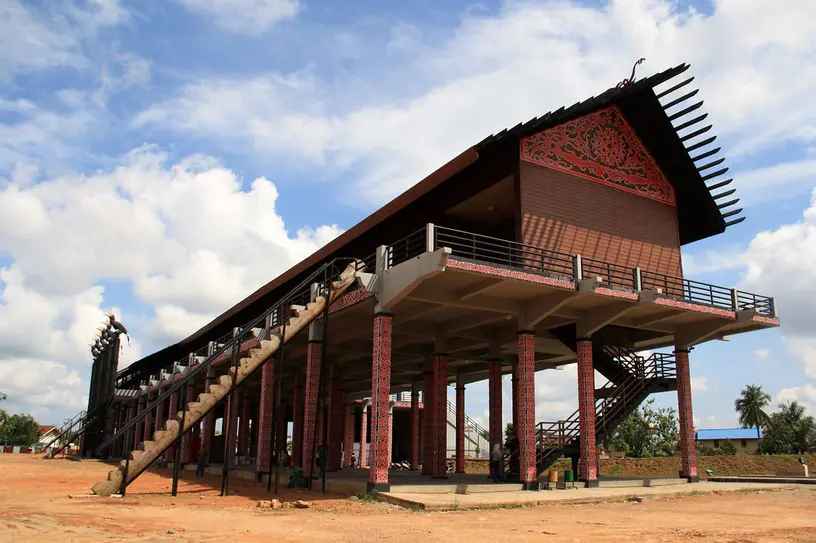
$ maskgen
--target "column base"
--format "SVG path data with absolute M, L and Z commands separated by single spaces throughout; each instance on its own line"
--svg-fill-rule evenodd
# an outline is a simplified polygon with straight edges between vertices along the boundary
M 597 479 L 592 479 L 594 480 L 589 480 L 585 481 L 585 487 L 588 488 L 598 488 L 599 486 L 599 480 Z
M 522 483 L 522 486 L 523 490 L 530 491 L 536 491 L 540 490 L 540 485 L 539 481 L 535 481 L 531 482 L 526 482 Z
M 390 483 L 375 483 L 367 482 L 367 493 L 390 492 Z

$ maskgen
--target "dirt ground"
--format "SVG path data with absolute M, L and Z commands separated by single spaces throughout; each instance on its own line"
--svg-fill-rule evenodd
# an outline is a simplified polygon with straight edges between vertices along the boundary
M 522 508 L 436 513 L 413 512 L 382 503 L 295 491 L 283 495 L 283 500 L 307 499 L 313 505 L 308 509 L 258 509 L 257 500 L 268 498 L 263 488 L 250 482 L 232 481 L 233 496 L 219 498 L 217 477 L 201 482 L 189 479 L 181 483 L 179 497 L 169 496 L 170 479 L 157 473 L 146 473 L 132 485 L 124 498 L 84 497 L 92 483 L 104 476 L 110 467 L 95 461 L 45 460 L 29 455 L 0 455 L 0 541 L 203 541 L 358 541 L 375 539 L 381 541 L 539 541 L 546 537 L 548 541 L 654 541 L 669 542 L 690 540 L 732 542 L 775 541 L 816 541 L 816 486 L 745 493 L 716 493 L 681 497 L 649 498 L 642 503 L 630 502 L 583 504 L 557 504 Z

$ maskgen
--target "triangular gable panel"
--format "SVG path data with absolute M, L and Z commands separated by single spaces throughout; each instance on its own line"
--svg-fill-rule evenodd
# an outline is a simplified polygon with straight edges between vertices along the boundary
M 521 139 L 520 152 L 522 160 L 577 176 L 619 190 L 627 192 L 672 206 L 676 206 L 675 191 L 616 106 L 612 106 Z

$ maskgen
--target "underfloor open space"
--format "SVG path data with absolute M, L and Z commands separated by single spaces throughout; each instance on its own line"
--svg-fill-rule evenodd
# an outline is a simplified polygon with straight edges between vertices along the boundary
M 711 541 L 813 541 L 816 537 L 816 486 L 774 487 L 737 491 L 711 490 L 712 486 L 699 486 L 706 490 L 693 495 L 653 495 L 643 491 L 643 501 L 629 501 L 621 497 L 586 503 L 551 502 L 541 505 L 483 510 L 438 512 L 418 512 L 383 503 L 301 491 L 286 491 L 282 501 L 309 500 L 309 509 L 286 508 L 278 510 L 256 507 L 259 500 L 268 498 L 262 486 L 235 478 L 231 484 L 234 494 L 226 498 L 218 497 L 218 477 L 196 482 L 189 473 L 180 485 L 180 495 L 174 498 L 169 495 L 170 479 L 164 474 L 149 472 L 132 484 L 125 498 L 87 497 L 89 483 L 108 472 L 109 466 L 97 461 L 44 460 L 28 455 L 0 455 L 0 541 L 283 541 L 359 541 L 364 538 L 385 541 L 503 541 L 507 540 L 552 541 L 685 541 L 691 539 Z M 585 491 L 601 494 L 604 489 Z

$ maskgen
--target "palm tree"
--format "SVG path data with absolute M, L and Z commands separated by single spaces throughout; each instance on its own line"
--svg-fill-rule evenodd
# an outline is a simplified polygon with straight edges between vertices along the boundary
M 760 427 L 767 422 L 768 416 L 765 410 L 771 399 L 770 395 L 763 391 L 761 385 L 747 385 L 741 392 L 741 396 L 735 400 L 735 408 L 739 415 L 740 424 L 745 428 L 755 427 L 757 431 L 757 438 L 760 439 Z

